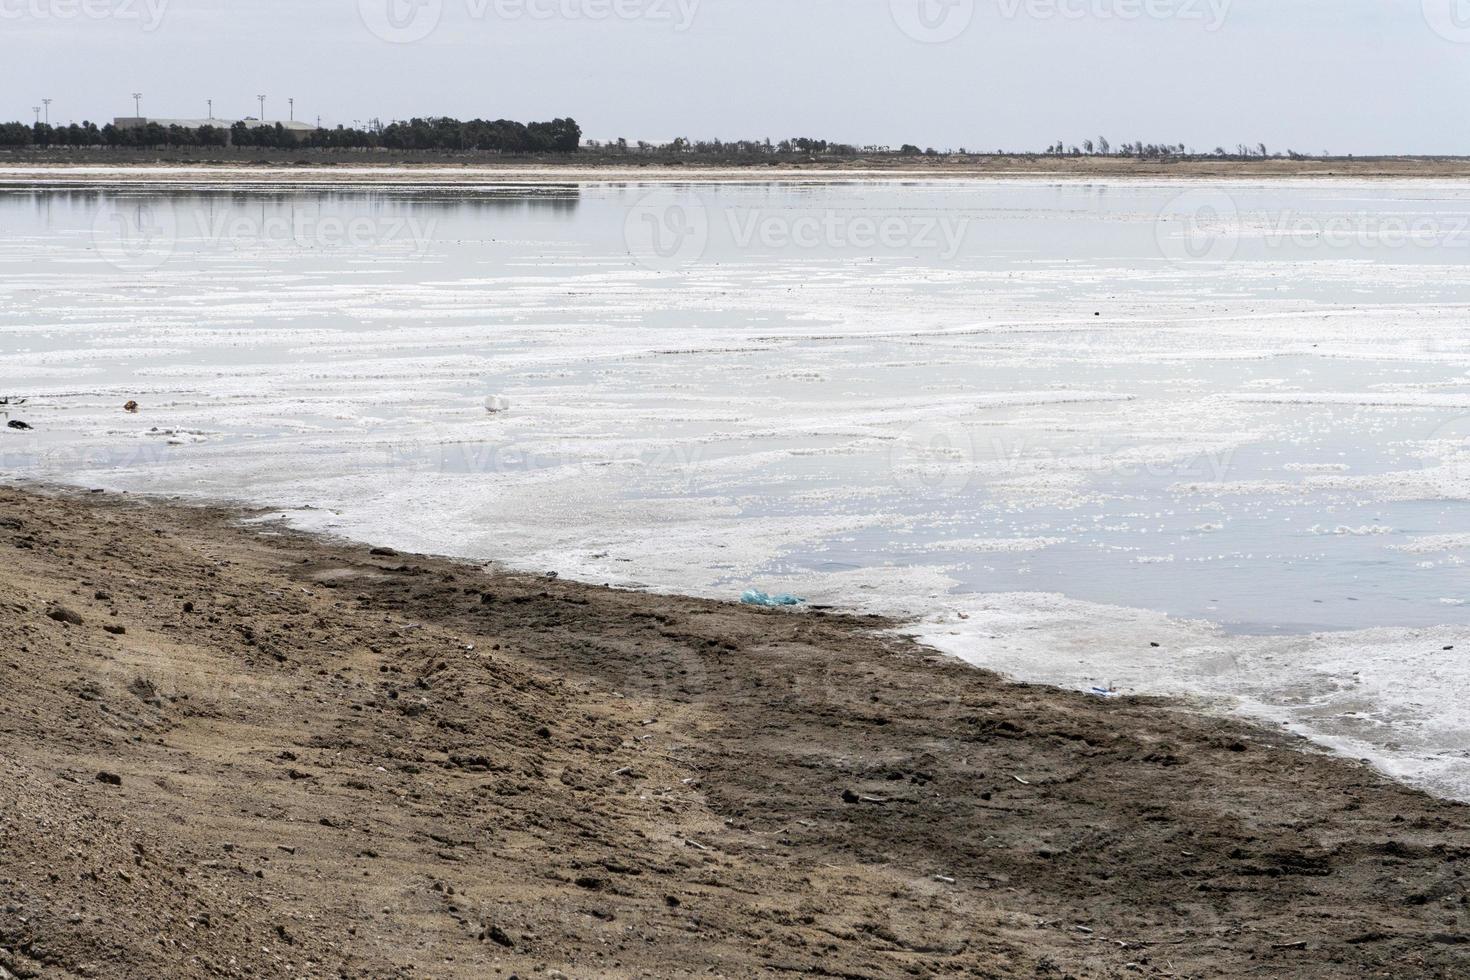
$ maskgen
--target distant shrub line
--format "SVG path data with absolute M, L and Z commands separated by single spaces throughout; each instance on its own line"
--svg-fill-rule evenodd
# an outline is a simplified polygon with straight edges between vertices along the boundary
M 426 117 L 388 123 L 370 120 L 365 126 L 295 129 L 279 124 L 251 125 L 247 122 L 189 127 L 149 122 L 141 126 L 96 125 L 90 122 L 55 127 L 44 123 L 0 122 L 0 148 L 59 147 L 120 147 L 150 149 L 227 146 L 290 149 L 388 150 L 525 154 L 587 152 L 604 157 L 629 155 L 671 160 L 745 160 L 805 158 L 906 157 L 964 157 L 993 155 L 985 150 L 921 148 L 917 145 L 856 145 L 811 138 L 729 140 L 692 140 L 681 137 L 662 144 L 624 139 L 582 142 L 582 128 L 571 118 L 539 122 Z M 994 150 L 994 156 L 1057 157 L 1110 157 L 1169 162 L 1195 159 L 1305 159 L 1313 156 L 1290 150 L 1272 153 L 1263 143 L 1200 151 L 1180 143 L 1127 142 L 1115 147 L 1105 136 L 1069 144 L 1059 140 L 1041 152 Z

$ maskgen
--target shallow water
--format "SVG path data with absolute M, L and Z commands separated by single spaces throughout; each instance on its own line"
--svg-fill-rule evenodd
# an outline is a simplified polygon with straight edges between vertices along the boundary
M 802 184 L 504 186 L 448 191 L 0 191 L 0 392 L 31 399 L 11 412 L 35 431 L 0 430 L 0 468 L 9 475 L 280 505 L 299 523 L 401 547 L 482 558 L 620 584 L 734 597 L 749 584 L 924 618 L 921 634 L 966 659 L 1055 684 L 1193 694 L 1279 721 L 1443 791 L 1468 797 L 1470 600 L 1470 186 L 1433 182 L 1101 183 L 1022 181 L 884 183 L 814 181 Z M 489 394 L 510 396 L 510 413 L 486 413 Z

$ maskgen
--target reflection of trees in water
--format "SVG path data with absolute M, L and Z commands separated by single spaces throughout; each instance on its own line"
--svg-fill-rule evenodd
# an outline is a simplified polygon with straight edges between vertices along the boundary
M 151 205 L 208 215 L 236 212 L 258 215 L 269 209 L 310 208 L 317 212 L 345 216 L 390 212 L 423 211 L 504 217 L 530 213 L 570 218 L 581 204 L 581 185 L 567 184 L 451 188 L 305 187 L 286 190 L 266 187 L 209 189 L 144 187 L 86 188 L 0 188 L 0 216 L 12 207 L 30 207 L 42 220 L 75 215 L 93 215 L 102 210 L 121 210 Z

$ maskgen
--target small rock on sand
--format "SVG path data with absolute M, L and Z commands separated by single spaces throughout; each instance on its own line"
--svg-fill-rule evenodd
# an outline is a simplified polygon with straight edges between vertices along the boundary
M 52 620 L 66 624 L 79 626 L 83 624 L 83 620 L 81 616 L 75 612 L 63 606 L 57 605 L 48 610 L 46 615 Z

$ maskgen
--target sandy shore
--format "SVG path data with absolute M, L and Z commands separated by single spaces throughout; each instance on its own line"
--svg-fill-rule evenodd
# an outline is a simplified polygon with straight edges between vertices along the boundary
M 885 633 L 886 622 L 808 611 L 792 614 L 598 588 L 306 537 L 226 511 L 179 507 L 108 495 L 0 490 L 0 977 L 635 977 L 811 975 L 834 977 L 1462 977 L 1470 973 L 1470 922 L 1462 861 L 1470 854 L 1470 809 L 1394 785 L 1358 763 L 1309 752 L 1273 733 L 1143 700 L 1107 700 L 1007 683 Z

